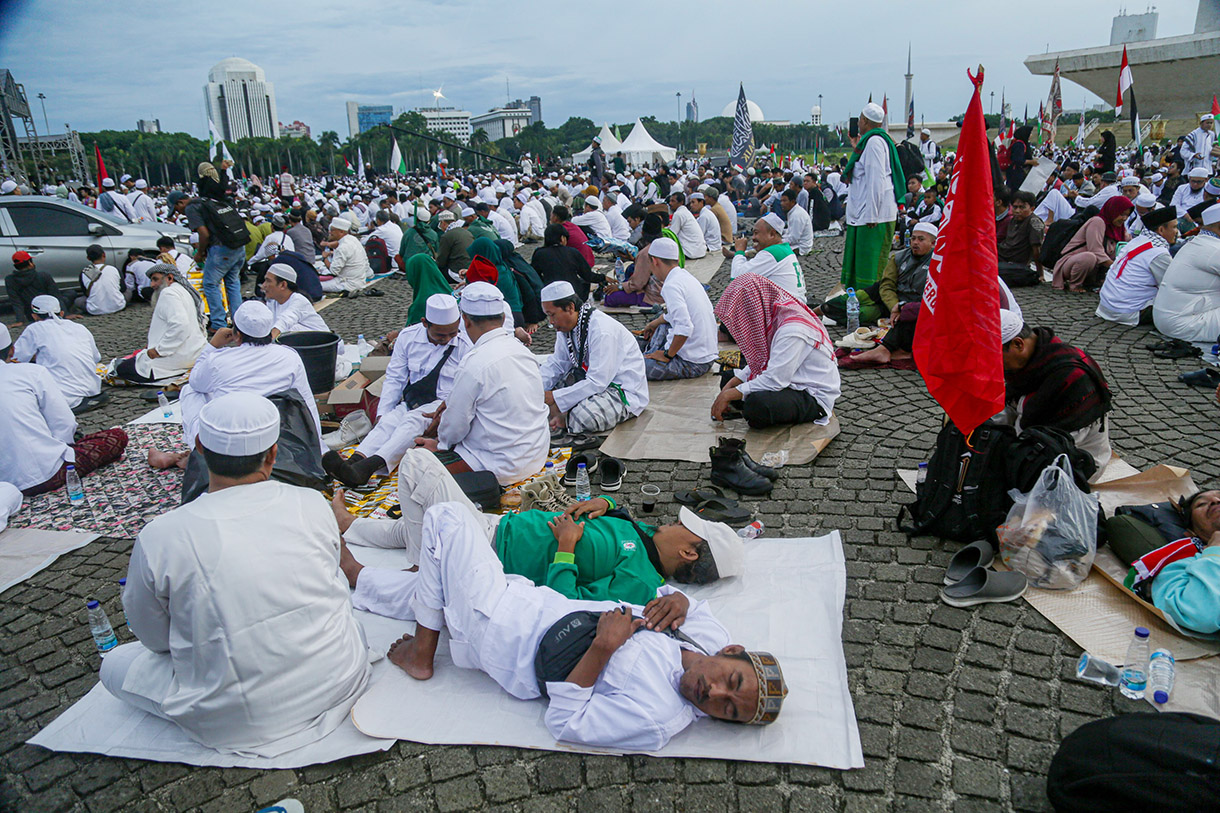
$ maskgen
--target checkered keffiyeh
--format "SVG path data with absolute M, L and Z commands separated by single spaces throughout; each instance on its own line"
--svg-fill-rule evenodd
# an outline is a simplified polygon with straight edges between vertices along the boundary
M 749 378 L 753 379 L 766 370 L 770 359 L 771 343 L 779 327 L 790 322 L 797 322 L 806 326 L 812 335 L 815 347 L 832 356 L 834 351 L 831 340 L 822 323 L 808 307 L 769 279 L 753 273 L 744 273 L 731 282 L 715 307 L 715 314 L 726 326 L 736 341 L 749 368 Z
M 779 715 L 784 699 L 789 692 L 778 661 L 772 654 L 767 652 L 747 652 L 757 676 L 759 687 L 758 704 L 755 714 L 748 724 L 753 725 L 766 725 L 775 721 Z

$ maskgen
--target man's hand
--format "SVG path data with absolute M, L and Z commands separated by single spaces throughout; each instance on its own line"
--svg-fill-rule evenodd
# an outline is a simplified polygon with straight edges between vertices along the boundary
M 600 617 L 593 645 L 606 653 L 616 652 L 636 631 L 645 624 L 645 620 L 634 618 L 629 607 L 623 606 L 617 609 L 605 612 Z
M 582 501 L 571 506 L 564 511 L 564 515 L 574 520 L 584 517 L 588 519 L 595 519 L 604 515 L 610 508 L 610 503 L 606 498 L 600 497 Z
M 558 543 L 558 552 L 573 553 L 577 542 L 582 538 L 584 530 L 583 524 L 575 522 L 569 514 L 565 513 L 552 519 L 548 523 L 554 537 Z
M 415 445 L 434 452 L 438 451 L 439 443 L 437 439 L 433 438 L 421 437 L 415 437 Z
M 645 358 L 654 360 L 667 365 L 672 359 L 667 356 L 664 350 L 658 350 L 645 356 Z
M 742 398 L 740 391 L 734 386 L 726 386 L 717 396 L 711 408 L 711 416 L 713 420 L 719 421 L 723 420 L 723 415 L 728 409 L 731 403 Z
M 232 345 L 237 340 L 238 336 L 237 332 L 232 328 L 226 327 L 222 327 L 211 337 L 210 344 L 217 349 Z
M 684 623 L 690 603 L 689 598 L 679 591 L 652 600 L 644 607 L 644 616 L 648 629 L 662 630 L 669 629 L 677 629 Z
M 524 329 L 519 327 L 516 327 L 514 333 L 515 337 L 524 345 L 528 347 L 532 346 L 532 335 Z
M 735 238 L 734 243 L 734 248 L 736 252 L 744 252 L 748 245 L 748 238 L 744 236 Z
M 160 357 L 160 355 L 155 348 L 149 347 L 146 352 L 148 359 L 152 360 Z
M 890 314 L 890 322 L 892 327 L 897 324 L 899 315 L 901 308 L 901 304 L 896 304 L 892 310 Z

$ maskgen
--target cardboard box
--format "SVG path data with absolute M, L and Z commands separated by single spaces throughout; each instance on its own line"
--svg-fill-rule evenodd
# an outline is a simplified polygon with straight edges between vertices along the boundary
M 351 412 L 361 408 L 361 402 L 365 395 L 364 391 L 371 381 L 360 372 L 355 372 L 332 390 L 327 398 L 328 412 L 333 413 L 335 418 L 341 419 Z
M 389 356 L 367 356 L 361 362 L 359 372 L 371 381 L 375 381 L 384 376 L 388 367 L 391 357 Z

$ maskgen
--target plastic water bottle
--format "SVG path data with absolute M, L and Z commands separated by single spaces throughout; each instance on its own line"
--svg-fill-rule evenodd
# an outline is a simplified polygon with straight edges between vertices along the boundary
M 925 482 L 927 478 L 928 464 L 927 462 L 919 462 L 917 470 L 916 483 L 921 484 Z
M 576 491 L 576 499 L 579 501 L 586 501 L 591 499 L 591 486 L 586 464 L 583 462 L 577 463 L 576 483 L 575 487 Z
M 103 656 L 118 645 L 117 639 L 106 613 L 97 600 L 90 598 L 87 602 L 88 619 L 92 635 L 99 652 Z
M 614 267 L 617 280 L 621 283 L 626 280 L 625 266 L 621 258 L 616 258 L 615 267 Z
M 1128 648 L 1121 675 L 1119 687 L 1123 696 L 1133 699 L 1142 699 L 1145 695 L 1149 657 L 1149 631 L 1143 627 L 1136 627 L 1132 641 Z
M 65 483 L 70 505 L 75 506 L 83 506 L 85 502 L 85 496 L 83 486 L 80 478 L 75 469 L 74 465 L 68 464 L 66 467 Z
M 764 530 L 764 523 L 760 520 L 756 520 L 738 530 L 737 535 L 743 539 L 754 539 L 760 537 Z
M 172 408 L 168 399 L 164 392 L 165 391 L 158 391 L 158 403 L 162 412 L 163 417 L 168 418 L 172 417 Z
M 1076 668 L 1076 674 L 1079 679 L 1104 685 L 1117 686 L 1121 678 L 1120 670 L 1111 664 L 1086 652 L 1081 655 Z
M 359 334 L 357 341 L 357 348 L 360 358 L 362 359 L 368 355 L 374 347 L 365 340 L 364 334 Z
M 854 333 L 860 326 L 860 305 L 857 297 L 854 288 L 848 288 L 846 304 L 847 328 L 848 333 Z
M 1152 653 L 1149 660 L 1148 679 L 1148 691 L 1152 692 L 1152 697 L 1156 704 L 1162 705 L 1168 702 L 1173 688 L 1175 675 L 1175 659 L 1168 650 L 1161 648 Z

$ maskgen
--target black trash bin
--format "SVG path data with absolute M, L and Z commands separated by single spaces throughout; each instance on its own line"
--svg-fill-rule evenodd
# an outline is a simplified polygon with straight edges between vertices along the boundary
M 336 333 L 320 331 L 303 331 L 279 335 L 277 340 L 279 344 L 290 347 L 298 353 L 305 368 L 311 391 L 315 395 L 328 392 L 334 388 L 338 349 L 341 339 Z

